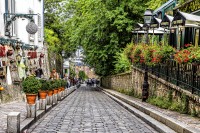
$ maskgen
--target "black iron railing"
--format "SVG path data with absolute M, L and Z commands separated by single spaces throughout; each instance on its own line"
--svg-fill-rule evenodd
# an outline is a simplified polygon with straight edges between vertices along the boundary
M 148 67 L 148 72 L 171 83 L 172 83 L 184 89 L 189 91 L 193 94 L 195 94 L 200 95 L 200 64 L 179 64 L 177 63 L 173 60 L 169 60 L 165 62 L 164 62 L 161 64 L 154 66 Z M 136 64 L 135 66 L 143 70 L 145 69 L 145 65 L 141 64 Z

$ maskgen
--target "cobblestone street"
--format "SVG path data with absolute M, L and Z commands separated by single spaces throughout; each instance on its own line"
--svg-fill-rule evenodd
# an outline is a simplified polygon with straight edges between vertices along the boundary
M 30 128 L 25 132 L 31 133 L 29 132 L 36 133 L 51 133 L 55 132 L 60 133 L 65 133 L 94 132 L 103 133 L 107 132 L 112 133 L 120 132 L 127 133 L 153 133 L 157 132 L 145 123 L 122 107 L 110 98 L 103 93 L 99 91 L 95 91 L 95 90 L 85 86 L 82 86 L 65 99 L 43 117 Z

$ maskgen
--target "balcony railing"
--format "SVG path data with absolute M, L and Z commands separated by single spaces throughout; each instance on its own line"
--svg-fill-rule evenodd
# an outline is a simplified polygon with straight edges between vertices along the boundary
M 154 66 L 148 66 L 148 72 L 171 83 L 191 92 L 193 94 L 195 94 L 200 95 L 200 64 L 179 64 L 177 63 L 173 60 L 169 60 L 161 64 Z M 133 65 L 143 70 L 145 69 L 145 65 L 143 64 L 137 64 Z

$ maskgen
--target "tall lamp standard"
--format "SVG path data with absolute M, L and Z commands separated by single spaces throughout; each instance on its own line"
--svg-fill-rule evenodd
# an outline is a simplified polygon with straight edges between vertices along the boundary
M 65 52 L 64 50 L 60 53 L 62 53 L 62 68 L 61 75 L 62 73 L 62 78 L 64 78 L 64 66 L 63 68 L 64 64 L 64 60 Z
M 145 70 L 144 79 L 142 91 L 142 101 L 145 102 L 148 98 L 148 91 L 149 87 L 148 80 L 148 68 L 145 64 Z M 149 44 L 148 33 L 149 33 L 149 29 L 151 22 L 152 14 L 152 10 L 148 9 L 147 8 L 144 14 L 144 24 L 146 28 L 147 33 L 146 40 L 146 44 Z

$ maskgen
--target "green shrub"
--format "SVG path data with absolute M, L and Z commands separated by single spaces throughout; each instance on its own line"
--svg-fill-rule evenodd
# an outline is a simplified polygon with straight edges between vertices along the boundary
M 160 97 L 152 97 L 148 99 L 148 102 L 161 108 L 168 109 L 171 105 L 171 104 L 166 98 Z
M 182 104 L 179 102 L 174 101 L 169 108 L 170 110 L 180 112 L 182 108 Z
M 184 92 L 181 96 L 181 100 L 182 104 L 181 113 L 187 114 L 189 111 L 189 98 Z
M 40 81 L 42 85 L 41 89 L 39 90 L 45 90 L 43 91 L 49 90 L 49 81 L 41 79 Z
M 41 89 L 42 85 L 40 81 L 38 80 L 40 79 L 37 79 L 33 76 L 29 76 L 31 77 L 27 77 L 24 81 L 23 79 L 22 85 L 23 91 L 26 93 L 33 94 L 37 94 L 39 89 Z
M 114 67 L 115 65 L 115 71 L 114 69 L 115 73 L 120 73 L 125 72 L 130 70 L 131 66 L 131 64 L 128 58 L 124 52 L 118 52 L 115 57 L 116 61 L 113 63 L 115 63 Z
M 196 110 L 194 105 L 191 112 L 191 116 L 195 117 L 198 116 L 198 112 Z

